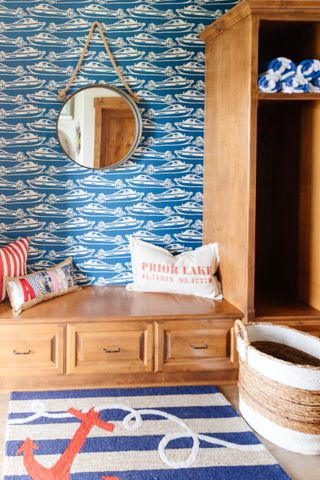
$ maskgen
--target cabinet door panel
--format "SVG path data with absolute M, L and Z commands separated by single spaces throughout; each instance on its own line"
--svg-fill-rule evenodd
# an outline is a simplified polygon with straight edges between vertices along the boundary
M 51 375 L 63 373 L 63 326 L 53 325 L 0 325 L 0 375 L 16 376 L 37 375 Z
M 152 371 L 153 347 L 153 325 L 146 322 L 118 322 L 114 323 L 73 324 L 68 326 L 67 343 L 67 373 L 138 373 Z
M 156 371 L 200 371 L 225 367 L 229 366 L 234 368 L 234 358 L 235 352 L 232 334 L 233 320 L 227 320 L 211 321 L 209 320 L 201 320 L 197 321 L 167 322 L 158 322 L 156 325 Z

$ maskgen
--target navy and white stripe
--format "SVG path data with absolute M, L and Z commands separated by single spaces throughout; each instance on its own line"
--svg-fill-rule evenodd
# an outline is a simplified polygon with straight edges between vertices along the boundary
M 182 386 L 123 389 L 107 389 L 37 392 L 14 392 L 11 397 L 8 421 L 4 480 L 30 480 L 23 464 L 23 456 L 14 454 L 28 436 L 40 447 L 34 451 L 36 460 L 48 468 L 55 464 L 68 445 L 81 422 L 66 411 L 72 406 L 85 412 L 93 407 L 100 412 L 100 419 L 116 424 L 113 433 L 93 427 L 82 448 L 76 457 L 71 470 L 71 480 L 97 480 L 104 476 L 117 476 L 122 480 L 243 480 L 251 477 L 257 480 L 290 480 L 285 473 L 216 387 L 207 386 Z M 190 466 L 174 468 L 175 462 L 183 463 L 195 453 Z M 194 438 L 199 440 L 200 450 L 195 449 Z M 161 455 L 161 445 L 165 443 L 164 456 Z M 172 435 L 172 441 L 163 442 Z

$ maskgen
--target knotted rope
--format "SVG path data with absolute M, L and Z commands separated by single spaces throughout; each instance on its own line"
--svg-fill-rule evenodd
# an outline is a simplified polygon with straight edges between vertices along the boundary
M 138 103 L 139 99 L 138 95 L 133 92 L 125 78 L 121 70 L 116 63 L 109 46 L 106 38 L 104 34 L 104 30 L 103 26 L 101 22 L 96 21 L 93 22 L 88 34 L 85 44 L 81 53 L 77 64 L 65 88 L 59 91 L 58 96 L 59 100 L 65 101 L 67 97 L 67 93 L 78 74 L 84 59 L 88 51 L 89 45 L 94 33 L 95 29 L 97 28 L 101 37 L 106 51 L 109 57 L 113 67 L 119 78 L 127 90 L 130 96 Z

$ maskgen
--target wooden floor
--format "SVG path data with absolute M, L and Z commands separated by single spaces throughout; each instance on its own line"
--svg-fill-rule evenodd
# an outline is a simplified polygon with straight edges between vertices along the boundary
M 289 452 L 276 446 L 266 440 L 261 439 L 268 449 L 282 466 L 293 480 L 320 480 L 320 456 L 305 456 Z M 0 472 L 2 471 L 3 465 L 3 457 L 5 434 L 5 430 L 8 406 L 9 398 L 9 393 L 0 392 L 0 463 Z M 233 386 L 220 387 L 222 391 L 235 408 L 237 408 L 238 402 L 238 397 L 237 388 Z M 255 479 L 247 479 L 251 480 Z

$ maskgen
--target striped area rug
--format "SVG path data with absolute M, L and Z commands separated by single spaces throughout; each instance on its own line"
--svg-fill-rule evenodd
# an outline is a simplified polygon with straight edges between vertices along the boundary
M 6 456 L 4 466 L 4 480 L 206 480 L 286 480 L 290 479 L 216 387 L 208 386 L 181 386 L 126 389 L 105 389 L 12 393 L 7 428 Z

